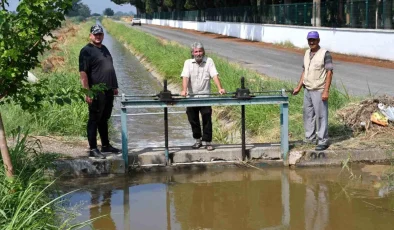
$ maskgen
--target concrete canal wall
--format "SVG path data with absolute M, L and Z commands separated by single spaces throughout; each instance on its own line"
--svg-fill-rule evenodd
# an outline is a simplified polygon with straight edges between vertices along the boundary
M 117 174 L 134 173 L 184 171 L 203 170 L 214 168 L 227 168 L 236 167 L 255 168 L 282 167 L 285 165 L 280 156 L 280 145 L 248 144 L 247 147 L 248 160 L 243 162 L 242 159 L 241 147 L 238 145 L 218 145 L 216 150 L 209 152 L 204 149 L 193 150 L 188 147 L 176 147 L 170 148 L 170 158 L 172 162 L 171 166 L 165 166 L 164 148 L 155 148 L 133 149 L 129 154 L 129 163 L 130 165 L 127 171 L 121 155 L 110 155 L 104 160 L 84 158 L 70 159 L 60 160 L 55 163 L 56 167 L 53 173 L 58 176 L 81 177 L 100 176 L 104 176 Z M 288 164 L 292 167 L 315 167 L 340 166 L 345 162 L 354 163 L 385 164 L 390 163 L 392 157 L 386 150 L 367 150 L 353 149 L 351 150 L 329 150 L 318 152 L 310 150 L 296 150 L 290 151 Z
M 321 41 L 321 46 L 332 52 L 394 61 L 394 30 L 351 29 L 345 28 L 334 28 L 312 27 L 281 25 L 242 23 L 223 22 L 211 21 L 202 22 L 155 19 L 152 20 L 142 19 L 143 23 L 148 24 L 173 27 L 177 28 L 194 30 L 203 32 L 207 32 L 245 39 L 253 41 L 272 43 L 290 42 L 297 47 L 302 48 L 307 47 L 306 36 L 309 31 L 316 30 L 320 33 Z

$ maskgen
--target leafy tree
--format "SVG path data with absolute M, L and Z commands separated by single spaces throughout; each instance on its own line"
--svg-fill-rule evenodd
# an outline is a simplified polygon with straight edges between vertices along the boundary
M 239 0 L 238 3 L 239 6 L 250 6 L 250 0 Z
M 127 14 L 121 11 L 118 11 L 113 15 L 118 16 L 122 16 L 127 15 Z
M 163 5 L 163 6 L 167 7 L 168 11 L 170 11 L 170 12 L 174 10 L 175 6 L 175 4 L 174 0 L 164 0 Z
M 70 17 L 73 17 L 78 16 L 78 11 L 80 7 L 81 1 L 83 0 L 72 0 L 72 7 L 68 10 L 66 11 L 66 15 Z
M 129 3 L 130 4 L 136 7 L 137 10 L 137 14 L 144 13 L 145 13 L 146 9 L 146 4 L 145 0 L 110 0 L 116 4 L 121 5 Z
M 165 0 L 155 0 L 156 4 L 157 11 L 159 12 L 163 11 L 164 1 Z
M 43 38 L 47 36 L 52 37 L 51 31 L 61 26 L 66 10 L 72 7 L 73 0 L 24 0 L 20 1 L 15 14 L 7 10 L 8 0 L 2 0 L 0 3 L 0 93 L 0 104 L 12 99 L 14 103 L 20 104 L 22 108 L 27 109 L 39 108 L 41 102 L 46 99 L 45 81 L 42 81 L 37 84 L 29 84 L 26 79 L 28 71 L 39 65 L 39 55 L 49 48 L 49 41 Z M 13 170 L 8 151 L 3 123 L 0 111 L 0 149 L 8 178 L 13 176 Z
M 212 1 L 199 0 L 195 0 L 197 8 L 201 10 L 209 8 L 212 8 L 213 6 L 213 5 Z
M 226 1 L 224 0 L 213 0 L 214 4 L 216 8 L 225 7 L 226 5 Z
M 98 13 L 93 13 L 91 16 L 97 17 L 102 15 Z
M 85 4 L 81 3 L 81 0 L 72 0 L 72 8 L 66 12 L 66 15 L 70 17 L 76 17 L 78 16 L 82 18 L 83 19 L 87 19 L 85 18 L 90 17 L 91 13 L 90 8 Z
M 196 3 L 195 0 L 186 0 L 185 5 L 184 4 L 185 9 L 189 10 L 193 10 L 197 9 Z
M 184 10 L 185 1 L 187 0 L 175 0 L 176 4 L 175 3 L 176 11 L 180 11 Z
M 106 8 L 103 13 L 103 15 L 112 16 L 114 15 L 114 11 L 110 8 Z
M 137 9 L 137 14 L 142 13 L 146 13 L 146 1 L 148 0 L 130 0 L 130 4 L 135 6 Z
M 157 12 L 157 5 L 156 0 L 146 0 L 146 13 L 152 13 Z
M 78 10 L 78 15 L 84 18 L 90 17 L 91 13 L 91 11 L 89 7 L 85 4 L 80 4 L 80 8 Z
M 184 4 L 185 9 L 192 10 L 201 10 L 214 7 L 213 3 L 211 1 L 199 0 L 186 0 L 185 5 Z

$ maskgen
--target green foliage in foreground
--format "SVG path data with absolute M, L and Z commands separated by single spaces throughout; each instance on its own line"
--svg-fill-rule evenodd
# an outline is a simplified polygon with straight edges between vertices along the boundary
M 64 19 L 64 14 L 67 9 L 71 7 L 72 0 L 38 0 L 20 1 L 15 13 L 8 11 L 5 6 L 8 5 L 8 0 L 3 0 L 0 5 L 0 36 L 1 40 L 0 45 L 0 98 L 12 98 L 14 102 L 18 103 L 25 109 L 39 107 L 41 101 L 46 99 L 45 94 L 41 89 L 45 89 L 45 84 L 35 84 L 37 85 L 28 84 L 26 78 L 28 71 L 36 67 L 39 63 L 39 56 L 49 48 L 50 43 L 47 37 L 52 37 L 51 31 L 61 26 L 61 23 Z
M 49 154 L 42 154 L 38 152 L 40 145 L 39 140 L 28 140 L 27 135 L 21 136 L 20 131 L 13 137 L 16 142 L 14 146 L 10 148 L 10 155 L 13 163 L 15 175 L 13 178 L 7 178 L 5 174 L 5 170 L 0 170 L 0 229 L 4 230 L 47 229 L 55 230 L 60 229 L 77 229 L 89 223 L 71 224 L 71 222 L 79 213 L 67 211 L 64 207 L 64 197 L 70 193 L 60 196 L 56 196 L 56 190 L 52 189 L 54 181 L 44 172 L 51 168 L 53 163 L 57 156 Z M 0 165 L 3 165 L 2 159 L 0 157 Z
M 104 19 L 103 24 L 111 35 L 127 45 L 139 56 L 155 67 L 157 71 L 169 81 L 181 85 L 180 73 L 181 73 L 184 61 L 190 57 L 190 48 L 174 43 L 159 39 L 153 36 L 119 23 L 114 22 L 108 19 Z M 221 78 L 222 86 L 229 92 L 233 92 L 240 87 L 240 76 L 246 76 L 246 87 L 253 91 L 263 91 L 286 89 L 293 89 L 295 85 L 290 82 L 281 81 L 263 76 L 253 71 L 243 68 L 213 54 L 207 52 L 207 56 L 213 58 Z M 246 122 L 247 128 L 252 135 L 263 141 L 278 141 L 280 137 L 279 128 L 279 105 L 259 105 L 257 106 L 247 106 L 246 113 Z M 302 92 L 297 96 L 289 96 L 290 105 L 289 106 L 290 119 L 289 124 L 289 131 L 293 140 L 303 139 L 302 110 L 303 97 Z M 337 121 L 333 115 L 335 111 L 342 107 L 349 102 L 350 98 L 333 87 L 330 92 L 330 135 L 344 134 L 345 127 Z M 219 116 L 239 123 L 240 119 L 240 107 L 223 107 L 215 110 L 223 112 Z M 218 141 L 225 141 L 224 128 L 219 126 L 215 128 L 214 137 Z M 238 123 L 236 128 L 239 129 Z M 212 90 L 216 90 L 214 86 Z
M 53 49 L 46 53 L 41 57 L 42 67 L 32 70 L 39 80 L 39 82 L 44 81 L 48 90 L 44 93 L 48 100 L 42 102 L 39 110 L 31 111 L 24 111 L 19 104 L 11 100 L 7 103 L 0 106 L 5 125 L 5 129 L 8 131 L 16 130 L 19 126 L 28 127 L 32 135 L 48 135 L 71 136 L 85 136 L 86 130 L 86 123 L 88 112 L 83 94 L 88 92 L 83 91 L 79 80 L 78 61 L 79 52 L 82 47 L 88 43 L 88 33 L 91 23 L 84 23 L 80 25 L 73 25 L 69 23 L 65 23 L 58 34 L 59 39 Z

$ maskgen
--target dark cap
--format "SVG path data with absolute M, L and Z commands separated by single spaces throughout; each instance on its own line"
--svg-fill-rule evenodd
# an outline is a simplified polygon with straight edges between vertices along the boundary
M 307 36 L 307 39 L 319 39 L 319 33 L 316 31 L 310 31 Z
M 103 28 L 99 25 L 95 25 L 91 27 L 90 32 L 90 33 L 95 35 L 96 34 L 104 33 L 103 32 Z

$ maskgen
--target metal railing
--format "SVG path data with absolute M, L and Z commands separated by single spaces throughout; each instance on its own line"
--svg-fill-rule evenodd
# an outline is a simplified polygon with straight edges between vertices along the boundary
M 165 165 L 171 165 L 171 161 L 169 157 L 168 122 L 168 108 L 183 107 L 214 106 L 223 106 L 234 105 L 241 106 L 241 128 L 242 150 L 242 160 L 247 159 L 246 148 L 246 144 L 245 105 L 278 104 L 280 105 L 280 119 L 281 141 L 281 156 L 285 164 L 287 164 L 287 160 L 289 148 L 288 125 L 289 127 L 288 97 L 284 89 L 275 91 L 251 92 L 245 88 L 244 81 L 244 76 L 241 79 L 241 88 L 238 88 L 236 92 L 232 93 L 228 93 L 224 96 L 214 96 L 217 95 L 212 93 L 213 97 L 202 97 L 184 98 L 177 94 L 173 94 L 167 90 L 167 81 L 164 79 L 164 89 L 158 95 L 146 95 L 147 97 L 151 97 L 151 99 L 142 100 L 135 97 L 135 95 L 122 95 L 121 106 L 121 117 L 122 151 L 122 156 L 124 160 L 126 168 L 129 166 L 128 157 L 128 146 L 127 109 L 136 108 L 164 108 L 164 137 L 165 149 L 164 153 L 165 159 Z M 259 94 L 269 94 L 263 96 Z
M 142 14 L 138 16 L 147 19 L 163 19 L 187 21 L 198 21 L 203 22 L 207 20 L 210 21 L 235 22 L 275 24 L 310 26 L 337 27 L 378 29 L 393 29 L 394 19 L 394 0 L 344 0 L 340 1 L 327 1 L 323 2 L 319 5 L 309 2 L 303 3 L 262 5 L 255 7 L 248 6 L 244 7 L 213 8 L 202 10 L 188 11 L 156 12 L 152 14 Z

